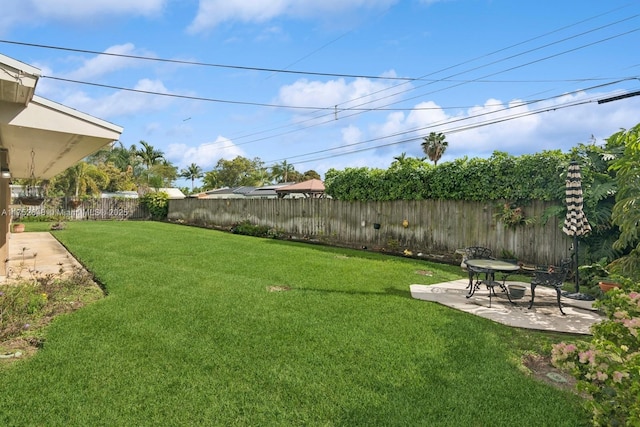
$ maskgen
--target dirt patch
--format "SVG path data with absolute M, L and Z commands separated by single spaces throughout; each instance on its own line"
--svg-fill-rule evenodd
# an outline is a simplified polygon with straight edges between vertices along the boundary
M 414 273 L 421 275 L 428 276 L 433 276 L 433 272 L 432 271 L 424 270 L 418 270 Z
M 536 380 L 543 382 L 556 388 L 573 392 L 579 394 L 576 387 L 577 381 L 574 377 L 569 374 L 558 369 L 552 365 L 550 357 L 543 356 L 535 354 L 526 354 L 522 359 L 523 364 L 531 373 Z
M 291 287 L 287 286 L 268 286 L 267 289 L 268 292 L 280 292 L 287 291 L 291 290 Z
M 0 365 L 4 365 L 28 358 L 37 352 L 44 344 L 43 331 L 57 316 L 75 311 L 104 297 L 103 289 L 94 281 L 91 275 L 79 268 L 68 274 L 52 274 L 34 275 L 30 280 L 24 279 L 17 279 L 4 282 L 0 288 L 5 299 L 2 303 L 8 306 L 21 308 L 19 312 L 14 310 L 13 317 L 7 315 L 0 324 Z M 34 295 L 39 306 L 34 304 L 30 311 L 23 295 L 32 295 L 28 301 L 34 301 Z M 17 288 L 18 292 L 7 292 Z M 0 306 L 0 310 L 7 307 Z
M 36 353 L 43 343 L 41 340 L 34 337 L 19 337 L 0 343 L 0 364 L 4 365 L 7 364 L 28 358 Z

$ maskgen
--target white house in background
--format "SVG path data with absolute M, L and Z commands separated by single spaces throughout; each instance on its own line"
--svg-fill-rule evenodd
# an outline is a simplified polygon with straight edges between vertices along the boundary
M 256 189 L 256 187 L 248 186 L 243 186 L 239 187 L 225 187 L 217 189 L 211 190 L 201 193 L 196 196 L 199 199 L 221 199 L 240 198 L 244 198 L 246 194 Z
M 157 191 L 167 193 L 169 197 L 169 199 L 182 199 L 186 198 L 185 194 L 178 188 L 158 188 Z M 151 191 L 156 191 L 155 189 L 151 189 Z
M 137 192 L 135 191 L 119 191 L 115 192 L 102 192 L 100 196 L 100 198 L 106 199 L 107 198 L 119 198 L 132 199 L 136 199 L 139 197 Z

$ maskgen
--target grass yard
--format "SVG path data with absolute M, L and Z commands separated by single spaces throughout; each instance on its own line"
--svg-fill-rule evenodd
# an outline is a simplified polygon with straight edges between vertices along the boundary
M 549 343 L 568 338 L 505 327 L 484 319 L 410 297 L 409 284 L 429 284 L 465 277 L 459 267 L 356 251 L 235 235 L 216 231 L 156 222 L 73 222 L 55 234 L 108 290 L 108 296 L 78 311 L 57 318 L 43 333 L 45 344 L 33 358 L 0 367 L 0 426 L 421 426 L 577 426 L 589 421 L 577 396 L 534 380 L 520 365 L 523 352 L 549 350 Z M 433 271 L 432 276 L 417 273 L 425 270 Z

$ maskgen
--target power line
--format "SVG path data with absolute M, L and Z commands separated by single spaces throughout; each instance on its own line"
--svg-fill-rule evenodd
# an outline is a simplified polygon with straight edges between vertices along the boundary
M 550 107 L 525 113 L 522 113 L 506 117 L 499 119 L 491 120 L 462 127 L 441 131 L 444 133 L 449 134 L 462 132 L 517 119 L 529 116 L 582 105 L 594 102 L 594 100 L 587 100 L 565 105 Z M 303 164 L 316 161 L 330 159 L 358 153 L 377 149 L 390 146 L 403 144 L 418 141 L 422 139 L 422 137 L 413 137 L 406 139 L 392 142 L 371 147 L 367 147 L 339 154 L 313 158 L 295 162 L 290 162 L 290 164 Z M 274 163 L 279 161 L 277 160 L 270 162 L 264 162 L 267 163 Z
M 439 82 L 458 82 L 458 84 L 402 100 L 402 102 L 456 87 L 464 84 L 485 82 L 489 83 L 500 82 L 495 80 L 486 80 L 485 77 L 489 77 L 553 57 L 547 57 L 480 78 L 469 80 L 456 80 L 450 78 L 466 73 L 547 47 L 589 33 L 635 18 L 639 15 L 634 15 L 545 45 L 498 60 L 439 79 L 425 79 L 430 75 L 451 69 L 498 53 L 578 25 L 627 7 L 626 5 L 608 11 L 529 39 L 492 52 L 422 76 L 417 78 L 389 78 L 389 80 L 403 80 L 403 83 L 347 101 L 348 104 L 362 98 L 371 97 L 381 92 L 389 90 L 412 81 L 425 80 L 431 84 Z M 227 100 L 221 99 L 173 94 L 141 90 L 112 85 L 85 82 L 57 77 L 43 76 L 47 78 L 79 84 L 89 85 L 119 90 L 162 96 L 220 103 L 306 110 L 314 110 L 318 113 L 325 112 L 325 115 L 314 117 L 309 120 L 317 120 L 323 117 L 338 118 L 337 113 L 347 111 L 357 112 L 346 116 L 351 117 L 365 112 L 378 111 L 404 111 L 417 110 L 421 108 L 386 108 L 399 102 L 368 108 L 357 108 L 365 105 L 415 90 L 426 85 L 399 92 L 351 107 L 326 106 L 322 107 L 312 106 L 294 106 L 246 101 Z M 6 40 L 0 40 L 0 43 L 5 43 L 51 49 L 152 61 L 203 66 L 242 69 L 250 70 L 337 77 L 380 79 L 386 79 L 386 77 L 361 75 L 313 72 L 217 64 L 201 62 L 149 57 L 56 46 Z M 329 120 L 305 128 L 326 124 Z M 506 82 L 534 82 L 525 80 L 521 81 L 513 80 Z M 261 133 L 256 133 L 239 137 L 244 138 Z M 584 79 L 570 80 L 558 81 L 587 81 Z M 457 107 L 444 107 L 444 109 Z M 296 126 L 300 125 L 299 121 Z
M 436 82 L 444 82 L 453 77 L 510 59 L 566 41 L 635 18 L 640 15 L 634 15 L 617 21 L 550 43 L 498 60 L 436 80 L 426 84 L 369 101 L 356 105 L 358 107 L 376 102 L 427 86 Z M 464 85 L 468 83 L 482 81 L 487 78 L 559 56 L 614 39 L 640 30 L 638 28 L 621 33 L 561 52 L 541 58 L 471 80 L 464 80 L 460 83 L 433 91 L 417 95 L 398 102 L 403 102 Z M 348 108 L 335 106 L 336 111 L 357 111 L 351 114 L 340 116 L 341 119 L 348 118 L 370 111 L 378 111 L 385 107 L 399 103 L 393 102 L 375 108 L 360 110 L 353 107 Z M 328 112 L 322 115 L 310 118 L 301 123 L 318 120 L 327 117 L 324 121 L 302 128 L 307 129 L 332 122 L 335 118 L 334 113 Z M 476 58 L 472 60 L 465 61 L 455 66 L 448 67 L 438 72 L 456 67 L 494 54 L 525 43 L 521 42 L 513 45 Z M 405 82 L 347 101 L 352 102 L 356 100 L 366 98 L 391 89 L 408 84 Z M 302 129 L 293 130 L 252 141 L 253 142 L 297 132 Z M 438 73 L 434 72 L 415 79 L 421 80 L 430 75 Z M 527 41 L 531 41 L 543 37 L 538 36 Z M 254 135 L 256 133 L 239 137 L 243 138 Z M 578 24 L 573 24 L 562 28 L 569 28 Z M 555 30 L 546 34 L 552 34 L 560 30 Z M 590 18 L 579 22 L 585 22 L 594 18 Z M 318 109 L 316 113 L 321 113 L 323 109 Z M 292 124 L 270 130 L 291 126 Z M 328 106 L 324 111 L 332 109 Z
M 383 90 L 389 90 L 413 81 L 430 81 L 430 84 L 440 82 L 458 82 L 459 84 L 451 86 L 403 100 L 403 102 L 422 96 L 470 83 L 497 82 L 486 78 L 539 62 L 618 37 L 640 30 L 636 29 L 572 49 L 568 50 L 478 78 L 469 80 L 457 80 L 450 78 L 466 73 L 544 48 L 627 20 L 632 19 L 639 15 L 630 17 L 557 41 L 470 69 L 458 73 L 441 79 L 425 79 L 430 75 L 460 66 L 471 62 L 526 43 L 595 18 L 593 17 L 548 33 L 533 38 L 496 51 L 426 75 L 418 78 L 392 78 L 388 80 L 404 80 L 400 84 Z M 327 117 L 333 117 L 338 106 L 323 107 L 303 106 L 292 106 L 253 102 L 249 102 L 181 95 L 139 90 L 115 86 L 54 77 L 42 76 L 47 78 L 74 83 L 161 96 L 167 96 L 194 100 L 266 107 L 311 110 L 325 114 L 309 120 L 317 120 Z M 258 71 L 285 72 L 293 74 L 304 74 L 337 77 L 386 79 L 385 77 L 296 71 L 252 67 L 232 66 L 185 61 L 152 58 L 75 49 L 0 40 L 3 43 L 19 44 L 29 46 L 89 53 L 98 55 L 121 56 L 127 58 L 216 67 L 245 69 Z M 342 118 L 351 117 L 364 112 L 379 111 L 397 111 L 416 110 L 416 108 L 384 108 L 399 102 L 390 103 L 384 106 L 365 108 L 358 108 L 365 105 L 408 92 L 408 90 L 399 92 L 384 98 L 380 98 L 351 107 L 340 107 L 339 112 L 351 111 L 355 113 L 340 117 Z M 296 132 L 333 121 L 332 119 L 301 129 L 296 129 L 286 133 Z M 278 136 L 283 134 L 278 134 L 247 142 L 245 144 Z M 454 108 L 468 108 L 466 107 L 440 107 L 441 109 Z M 345 104 L 352 103 L 362 97 L 345 102 Z M 370 97 L 380 92 L 375 92 L 365 96 Z M 604 16 L 612 11 L 597 16 Z M 416 90 L 424 85 L 409 90 Z
M 346 147 L 351 147 L 385 139 L 391 138 L 448 125 L 495 114 L 513 109 L 522 107 L 576 93 L 585 90 L 580 90 L 543 99 L 519 104 L 513 107 L 509 106 L 500 109 L 451 120 L 445 120 L 433 123 L 423 127 L 411 129 L 380 137 L 341 146 L 293 156 L 289 156 L 285 159 L 290 159 L 302 157 L 334 151 L 342 150 Z M 554 106 L 528 112 L 515 114 L 506 118 L 485 122 L 489 124 L 493 124 L 538 113 L 567 108 L 567 106 L 576 106 L 585 104 L 595 102 L 593 96 L 590 100 L 578 101 L 563 105 Z M 423 137 L 416 137 L 400 141 L 361 149 L 353 152 L 359 152 L 392 145 L 420 140 Z M 445 130 L 439 129 L 444 133 L 450 134 L 472 129 L 482 126 L 470 125 L 468 127 L 462 126 L 462 127 Z M 307 163 L 311 161 L 351 154 L 352 152 L 348 152 L 343 154 L 301 161 L 296 163 Z M 630 97 L 623 95 L 615 99 L 607 98 L 608 99 L 615 100 Z M 274 163 L 284 159 L 277 159 L 266 163 Z M 602 87 L 606 85 L 600 85 L 587 89 L 593 89 Z M 618 82 L 612 82 L 611 84 L 620 83 Z M 633 92 L 636 94 L 640 94 L 640 92 Z M 598 100 L 599 104 L 603 102 Z
M 192 61 L 150 57 L 138 55 L 122 54 L 110 52 L 103 52 L 91 50 L 57 46 L 32 43 L 0 39 L 1 43 L 65 51 L 88 54 L 108 56 L 139 60 L 160 62 L 184 65 L 189 65 L 218 68 L 222 68 L 252 71 L 306 75 L 333 77 L 356 78 L 361 78 L 381 80 L 392 80 L 411 81 L 416 79 L 407 77 L 376 76 L 351 74 L 329 73 L 310 71 L 294 70 L 235 65 L 211 63 Z

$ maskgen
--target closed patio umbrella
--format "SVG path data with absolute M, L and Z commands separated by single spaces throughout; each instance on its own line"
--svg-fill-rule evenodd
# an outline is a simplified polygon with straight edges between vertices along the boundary
M 583 211 L 583 194 L 582 190 L 580 166 L 577 161 L 572 161 L 569 166 L 566 181 L 566 196 L 567 212 L 563 227 L 563 232 L 574 239 L 575 263 L 576 263 L 575 274 L 575 294 L 565 294 L 564 296 L 576 299 L 592 299 L 590 296 L 579 293 L 578 256 L 578 249 L 579 237 L 587 234 L 591 231 L 591 227 Z

